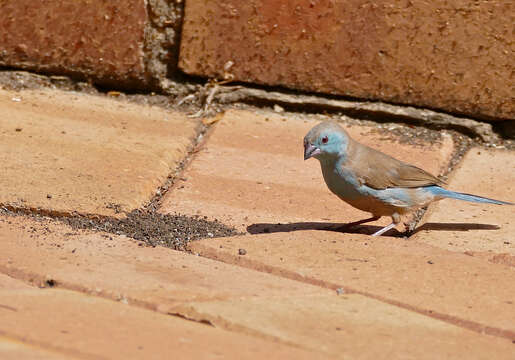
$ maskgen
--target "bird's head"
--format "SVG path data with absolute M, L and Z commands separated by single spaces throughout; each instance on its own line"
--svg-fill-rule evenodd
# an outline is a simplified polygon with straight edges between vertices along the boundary
M 345 153 L 349 140 L 349 136 L 343 128 L 335 122 L 323 122 L 312 128 L 304 138 L 304 161 L 312 157 L 313 157 L 319 160 L 327 160 L 341 156 Z

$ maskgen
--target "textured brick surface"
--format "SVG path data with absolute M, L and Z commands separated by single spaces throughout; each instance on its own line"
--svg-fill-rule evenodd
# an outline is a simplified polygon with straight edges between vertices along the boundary
M 140 247 L 137 242 L 124 237 L 99 233 L 76 233 L 66 226 L 46 221 L 38 222 L 22 217 L 0 217 L 0 251 L 3 260 L 0 264 L 0 272 L 40 285 L 45 286 L 48 279 L 52 279 L 57 285 L 128 302 L 164 312 L 172 311 L 176 306 L 193 301 L 202 301 L 238 298 L 296 296 L 308 296 L 333 293 L 326 289 L 241 268 L 161 247 Z M 0 290 L 3 281 L 0 277 Z
M 377 280 L 361 272 L 343 276 L 342 265 L 348 272 L 350 266 L 332 260 L 336 253 L 326 246 L 326 241 L 311 243 L 297 239 L 286 239 L 294 249 L 277 246 L 260 237 L 235 238 L 231 242 L 208 240 L 193 249 L 212 249 L 226 261 L 239 250 L 232 245 L 246 249 L 251 266 L 268 271 L 254 259 L 258 252 L 270 253 L 270 261 L 290 262 L 293 255 L 320 265 L 326 264 L 338 280 L 319 269 L 313 274 L 324 282 L 343 283 L 345 294 L 303 283 L 311 275 L 305 264 L 299 264 L 291 272 L 285 264 L 277 273 L 289 271 L 296 276 L 296 281 L 163 248 L 140 247 L 135 242 L 122 237 L 71 231 L 68 227 L 45 220 L 37 222 L 23 217 L 2 217 L 0 223 L 0 251 L 6 263 L 0 263 L 0 311 L 11 312 L 0 321 L 0 333 L 39 347 L 72 357 L 105 356 L 109 358 L 161 358 L 172 352 L 183 357 L 208 358 L 215 352 L 229 358 L 297 356 L 301 358 L 346 357 L 355 358 L 391 358 L 392 354 L 402 354 L 411 358 L 445 358 L 465 355 L 472 359 L 493 356 L 499 359 L 510 359 L 512 346 L 506 339 L 478 334 L 455 322 L 418 314 L 412 309 L 352 293 L 349 289 L 364 280 L 364 287 L 375 290 L 376 282 L 390 283 L 395 291 L 410 284 L 405 279 L 395 280 L 392 271 L 382 271 L 403 256 L 394 249 L 388 253 L 383 248 L 359 254 L 345 248 L 343 260 L 360 269 L 369 260 Z M 442 273 L 426 273 L 410 258 L 405 264 L 413 273 L 413 282 L 421 281 L 424 294 L 441 279 Z M 34 288 L 12 277 L 46 287 L 51 279 L 54 287 L 81 290 L 97 297 L 62 290 Z M 212 324 L 215 328 L 141 309 L 137 306 Z M 425 249 L 406 249 L 407 254 L 415 252 L 421 266 L 426 266 L 424 254 L 435 255 Z M 437 298 L 452 288 L 446 283 L 436 291 Z M 491 303 L 507 317 L 511 316 L 504 307 Z M 308 238 L 319 240 L 321 231 Z M 320 256 L 321 252 L 329 252 L 330 259 Z M 428 285 L 421 277 L 435 279 Z M 461 273 L 462 267 L 458 260 L 455 269 Z M 383 263 L 387 256 L 393 258 L 393 262 Z M 451 291 L 441 302 L 456 294 Z M 121 301 L 106 301 L 99 296 Z M 379 252 L 384 258 L 377 260 Z M 248 352 L 239 349 L 247 346 Z M 501 300 L 505 294 L 497 294 Z
M 47 1 L 43 2 L 26 0 L 5 0 L 0 3 L 0 64 L 4 65 L 65 74 L 81 74 L 81 77 L 92 78 L 111 85 L 141 86 L 150 80 L 145 68 L 144 47 L 145 29 L 149 21 L 145 2 L 141 0 L 124 0 L 120 2 L 108 2 L 100 0 L 83 1 L 67 0 Z
M 370 99 L 375 99 L 440 109 L 451 112 L 465 113 L 475 117 L 515 118 L 515 110 L 512 84 L 513 58 L 513 3 L 509 1 L 493 1 L 473 2 L 466 0 L 448 2 L 443 0 L 406 2 L 386 1 L 378 3 L 361 1 L 325 0 L 320 1 L 298 0 L 280 4 L 273 0 L 231 1 L 220 2 L 214 1 L 192 0 L 186 2 L 185 18 L 181 44 L 180 67 L 189 74 L 223 77 L 224 65 L 230 60 L 234 63 L 230 70 L 237 80 Z
M 55 360 L 78 359 L 69 355 L 62 354 L 30 345 L 25 344 L 19 341 L 6 338 L 0 336 L 0 358 L 3 360 Z
M 0 178 L 0 204 L 9 204 L 17 207 L 38 208 L 59 212 L 76 212 L 110 215 L 114 214 L 113 204 L 120 205 L 122 210 L 128 211 L 141 206 L 152 198 L 155 192 L 186 154 L 187 148 L 196 134 L 197 122 L 181 114 L 165 111 L 161 108 L 136 105 L 78 93 L 45 90 L 16 92 L 0 90 L 0 131 L 2 138 L 0 145 L 0 160 L 2 167 Z
M 2 320 L 0 324 L 0 333 L 10 337 L 21 339 L 25 342 L 48 348 L 72 358 L 91 359 L 95 358 L 112 359 L 159 359 L 170 358 L 193 359 L 257 359 L 261 358 L 284 359 L 288 356 L 301 359 L 322 358 L 315 354 L 292 347 L 229 332 L 186 320 L 91 296 L 59 289 L 29 289 L 31 290 L 0 291 L 1 302 L 15 309 L 15 311 L 2 311 Z M 0 341 L 0 355 L 2 346 Z
M 420 231 L 415 236 L 416 240 L 454 251 L 465 252 L 470 254 L 485 255 L 489 260 L 515 266 L 515 206 L 502 206 L 483 204 L 478 204 L 451 200 L 443 200 L 432 205 L 420 224 Z M 480 148 L 472 148 L 466 155 L 450 179 L 448 188 L 457 191 L 479 195 L 515 203 L 515 153 L 502 150 L 488 150 Z
M 30 286 L 21 281 L 0 273 L 0 290 L 7 289 L 26 289 L 30 288 Z
M 326 296 L 294 297 L 270 299 L 259 298 L 239 300 L 199 302 L 186 304 L 183 313 L 194 319 L 210 321 L 218 327 L 230 328 L 236 331 L 264 336 L 270 336 L 322 353 L 326 353 L 334 358 L 353 359 L 394 359 L 398 358 L 421 359 L 467 358 L 482 359 L 493 357 L 497 359 L 511 359 L 513 346 L 508 340 L 483 335 L 410 311 L 356 294 L 347 294 L 338 296 Z
M 515 268 L 483 261 L 473 257 L 444 250 L 411 240 L 387 237 L 372 238 L 368 236 L 319 231 L 292 231 L 271 234 L 204 240 L 190 243 L 190 248 L 201 255 L 304 281 L 318 283 L 334 288 L 340 287 L 347 291 L 357 291 L 388 302 L 479 331 L 515 339 L 515 305 L 513 298 L 515 287 L 513 280 Z M 246 249 L 246 255 L 238 256 L 239 248 Z
M 305 228 L 327 226 L 333 223 L 341 224 L 367 218 L 369 214 L 356 209 L 340 200 L 326 188 L 317 159 L 303 160 L 303 137 L 318 121 L 300 119 L 296 117 L 267 112 L 229 111 L 217 125 L 204 148 L 196 157 L 174 188 L 166 194 L 161 211 L 173 213 L 197 214 L 219 219 L 240 229 L 258 232 L 277 223 L 296 223 L 292 226 Z M 450 138 L 444 136 L 442 144 L 423 143 L 424 147 L 397 143 L 394 135 L 373 133 L 373 128 L 354 126 L 347 129 L 353 138 L 405 161 L 419 166 L 437 175 L 440 169 L 445 167 L 453 149 L 453 144 Z M 378 223 L 386 225 L 391 219 L 384 218 Z M 372 228 L 367 226 L 367 231 L 372 232 Z

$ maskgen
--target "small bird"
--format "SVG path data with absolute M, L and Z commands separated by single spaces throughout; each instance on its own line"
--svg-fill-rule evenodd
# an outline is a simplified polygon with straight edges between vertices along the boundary
M 502 205 L 515 205 L 511 203 L 463 193 L 447 190 L 441 187 L 443 181 L 422 169 L 403 162 L 353 140 L 341 126 L 334 122 L 323 122 L 312 128 L 304 138 L 304 160 L 314 157 L 320 161 L 323 177 L 330 191 L 349 204 L 356 208 L 371 213 L 374 217 L 353 223 L 354 225 L 377 220 L 384 215 L 392 217 L 392 223 L 376 232 L 371 236 L 378 236 L 395 227 L 401 220 L 401 215 L 425 206 L 434 201 L 449 198 L 472 202 Z

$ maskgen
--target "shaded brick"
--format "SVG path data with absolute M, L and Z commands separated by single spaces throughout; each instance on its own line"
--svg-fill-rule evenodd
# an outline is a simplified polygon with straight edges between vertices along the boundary
M 513 4 L 508 1 L 473 2 L 466 0 L 453 1 L 409 2 L 384 1 L 379 3 L 361 1 L 325 0 L 318 1 L 298 0 L 280 4 L 273 0 L 229 1 L 224 2 L 193 0 L 186 2 L 185 17 L 181 44 L 180 67 L 189 74 L 222 78 L 225 64 L 230 60 L 235 64 L 229 69 L 238 81 L 281 86 L 297 89 L 428 107 L 475 117 L 511 119 L 515 117 L 515 105 L 511 80 L 513 68 L 511 45 L 513 25 Z
M 119 206 L 121 211 L 130 211 L 148 202 L 185 155 L 196 134 L 198 123 L 179 113 L 169 112 L 157 107 L 137 105 L 101 97 L 77 93 L 45 90 L 13 92 L 0 90 L 0 130 L 2 137 L 0 144 L 0 160 L 3 166 L 0 181 L 0 204 L 24 208 L 40 208 L 50 212 L 66 213 L 73 212 L 107 215 L 115 215 L 115 208 Z

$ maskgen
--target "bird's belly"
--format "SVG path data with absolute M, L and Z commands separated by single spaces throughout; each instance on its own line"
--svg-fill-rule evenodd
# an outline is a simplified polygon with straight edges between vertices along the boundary
M 352 206 L 361 210 L 379 215 L 378 211 L 383 215 L 394 213 L 389 208 L 387 209 L 384 203 L 365 191 L 357 181 L 351 176 L 346 176 L 336 172 L 330 171 L 324 172 L 323 170 L 324 179 L 330 191 L 340 198 L 342 200 L 346 202 Z

